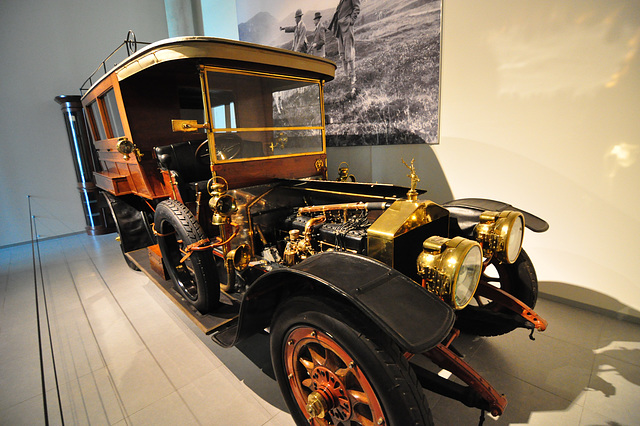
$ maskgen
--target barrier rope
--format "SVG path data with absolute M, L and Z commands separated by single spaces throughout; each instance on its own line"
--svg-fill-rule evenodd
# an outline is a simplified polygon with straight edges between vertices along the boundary
M 38 288 L 38 277 L 36 265 L 36 250 L 40 279 L 40 283 L 42 290 L 42 294 L 49 344 L 51 358 L 57 395 L 61 424 L 64 425 L 64 418 L 61 400 L 60 389 L 53 347 L 48 307 L 44 283 L 44 279 L 37 227 L 36 218 L 32 213 L 31 200 L 31 196 L 27 195 L 28 201 L 31 235 L 32 259 L 34 278 L 34 283 L 35 303 L 37 326 L 42 391 L 45 426 L 49 426 L 49 414 L 46 393 L 46 385 L 44 368 L 42 336 Z

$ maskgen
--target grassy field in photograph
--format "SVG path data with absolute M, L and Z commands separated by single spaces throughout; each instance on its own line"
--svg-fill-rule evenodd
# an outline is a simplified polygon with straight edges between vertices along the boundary
M 439 74 L 440 50 L 440 3 L 421 0 L 415 2 L 400 4 L 378 0 L 363 1 L 363 9 L 356 25 L 356 56 L 357 94 L 351 95 L 349 82 L 338 59 L 337 40 L 331 35 L 327 35 L 327 56 L 338 63 L 337 75 L 335 80 L 326 84 L 325 91 L 326 111 L 333 124 L 328 125 L 328 144 L 336 146 L 368 144 L 437 143 L 438 126 Z

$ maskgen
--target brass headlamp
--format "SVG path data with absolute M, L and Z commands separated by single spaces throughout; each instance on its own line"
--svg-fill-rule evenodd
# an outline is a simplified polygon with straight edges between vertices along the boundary
M 242 272 L 247 268 L 250 262 L 251 258 L 251 252 L 249 246 L 246 244 L 242 244 L 233 250 L 232 250 L 227 253 L 227 260 L 237 271 Z
M 220 287 L 223 291 L 232 291 L 236 283 L 236 276 L 234 269 L 242 273 L 249 265 L 251 258 L 251 252 L 249 246 L 246 244 L 241 244 L 236 248 L 228 252 L 226 256 L 225 268 L 227 272 L 227 280 L 226 284 L 221 284 Z
M 482 250 L 479 243 L 462 237 L 455 237 L 451 239 L 434 236 L 423 241 L 423 250 L 418 257 L 417 262 L 418 274 L 422 276 L 427 290 L 439 296 L 455 309 L 462 309 L 470 302 L 477 288 L 482 270 Z
M 518 257 L 521 249 L 523 239 L 524 227 L 524 217 L 521 212 L 513 211 L 504 211 L 500 212 L 486 211 L 480 215 L 480 222 L 475 228 L 475 234 L 476 238 L 481 244 L 486 257 L 494 256 L 502 262 L 514 263 Z
M 212 225 L 222 225 L 226 223 L 226 219 L 228 218 L 237 211 L 237 205 L 234 197 L 227 194 L 227 184 L 223 177 L 215 176 L 207 182 L 207 188 L 210 195 L 209 206 L 213 212 L 212 221 Z
M 136 145 L 125 137 L 120 137 L 116 145 L 116 150 L 123 155 L 123 159 L 126 161 L 129 160 L 131 153 L 135 154 L 137 161 L 140 162 L 144 154 L 140 151 Z

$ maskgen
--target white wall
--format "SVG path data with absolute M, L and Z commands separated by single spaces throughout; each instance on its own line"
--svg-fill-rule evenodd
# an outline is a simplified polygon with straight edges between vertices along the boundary
M 0 40 L 0 147 L 0 246 L 22 242 L 30 239 L 29 219 L 26 195 L 32 195 L 33 214 L 37 216 L 38 231 L 42 238 L 84 230 L 85 225 L 66 131 L 60 106 L 54 101 L 55 96 L 79 94 L 79 86 L 97 66 L 125 37 L 129 29 L 135 30 L 138 40 L 153 41 L 167 37 L 167 25 L 163 1 L 143 0 L 133 2 L 122 0 L 58 0 L 46 1 L 24 0 L 1 0 L 0 5 L 0 26 L 2 33 Z
M 441 145 L 434 149 L 456 197 L 484 196 L 505 200 L 539 215 L 550 223 L 549 233 L 528 235 L 525 244 L 536 265 L 542 291 L 586 303 L 638 316 L 640 309 L 640 278 L 634 269 L 639 256 L 640 217 L 640 1 L 489 1 L 473 2 L 445 0 L 441 113 Z

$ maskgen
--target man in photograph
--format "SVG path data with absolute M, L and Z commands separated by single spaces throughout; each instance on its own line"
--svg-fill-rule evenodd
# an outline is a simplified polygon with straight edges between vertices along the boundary
M 295 19 L 296 25 L 284 27 L 280 27 L 280 31 L 284 31 L 287 33 L 294 32 L 294 37 L 293 42 L 291 50 L 298 52 L 307 53 L 308 49 L 306 37 L 307 35 L 307 30 L 305 25 L 302 19 L 303 14 L 301 9 L 298 9 L 295 14 Z
M 313 38 L 308 53 L 317 56 L 322 57 L 326 56 L 325 46 L 326 38 L 326 26 L 322 21 L 322 17 L 321 12 L 315 12 L 314 19 L 315 29 L 313 34 Z
M 356 80 L 355 69 L 355 52 L 354 25 L 360 12 L 360 0 L 340 0 L 330 24 L 329 28 L 337 38 L 340 61 L 343 67 L 344 72 L 348 77 L 350 82 L 352 95 L 355 92 L 355 84 Z

